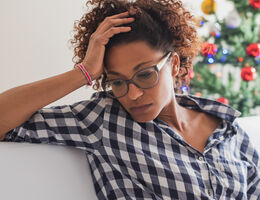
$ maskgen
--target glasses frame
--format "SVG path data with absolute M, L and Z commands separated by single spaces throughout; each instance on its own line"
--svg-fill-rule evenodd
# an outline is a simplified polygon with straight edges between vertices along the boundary
M 104 77 L 101 84 L 103 89 L 108 95 L 109 96 L 113 98 L 120 98 L 124 96 L 128 93 L 129 89 L 129 84 L 132 83 L 137 87 L 143 89 L 149 89 L 154 87 L 158 84 L 159 80 L 159 72 L 163 67 L 166 63 L 172 52 L 169 52 L 155 65 L 148 67 L 142 69 L 136 72 L 132 77 L 132 78 L 127 80 L 123 79 L 120 78 L 106 81 L 107 76 L 105 72 L 104 75 Z M 154 68 L 157 74 L 158 79 L 154 85 L 150 87 L 141 87 L 136 83 L 135 83 L 133 79 L 135 78 L 136 74 L 151 68 Z M 116 80 L 120 80 L 125 81 L 127 88 L 126 92 L 125 94 L 118 97 L 115 97 L 113 94 L 112 90 L 110 91 L 106 91 L 105 88 L 105 84 Z

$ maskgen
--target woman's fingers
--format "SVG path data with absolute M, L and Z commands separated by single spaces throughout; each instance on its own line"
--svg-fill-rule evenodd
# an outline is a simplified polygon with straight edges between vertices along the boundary
M 106 17 L 99 25 L 96 30 L 95 32 L 98 34 L 101 33 L 101 34 L 103 33 L 113 26 L 117 26 L 121 25 L 125 23 L 131 23 L 129 22 L 134 21 L 134 18 L 128 18 L 129 14 L 129 12 L 127 11 L 122 13 L 121 13 Z
M 108 40 L 116 34 L 118 34 L 122 32 L 127 32 L 131 30 L 131 27 L 113 27 L 111 28 L 104 33 L 103 37 Z
M 133 17 L 125 18 L 130 14 L 127 12 L 123 12 L 125 13 L 120 13 L 112 16 L 106 17 L 99 25 L 97 29 L 92 35 L 92 39 L 102 45 L 106 45 L 111 37 L 121 32 L 127 32 L 131 30 L 131 28 L 127 26 L 121 26 L 119 25 L 128 24 L 134 21 L 134 19 Z
M 95 41 L 100 44 L 105 46 L 108 42 L 110 38 L 114 36 L 116 34 L 118 34 L 122 32 L 127 32 L 131 30 L 131 27 L 113 27 L 109 29 L 105 32 L 101 34 L 99 34 L 96 38 L 95 36 Z
M 104 20 L 99 26 L 97 30 L 97 32 L 104 32 L 108 30 L 109 28 L 122 25 L 125 24 L 130 23 L 134 21 L 134 18 L 130 17 L 132 18 L 105 18 Z

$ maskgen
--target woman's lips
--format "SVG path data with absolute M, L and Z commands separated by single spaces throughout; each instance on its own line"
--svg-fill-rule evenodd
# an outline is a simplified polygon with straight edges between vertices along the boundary
M 132 107 L 129 109 L 133 112 L 138 113 L 147 111 L 151 106 L 153 104 L 148 104 L 144 105 L 136 107 Z

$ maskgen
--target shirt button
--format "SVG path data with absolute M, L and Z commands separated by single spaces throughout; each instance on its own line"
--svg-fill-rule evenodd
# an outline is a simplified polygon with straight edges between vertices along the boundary
M 205 159 L 201 156 L 200 155 L 198 159 L 201 161 L 203 161 Z
M 235 126 L 233 126 L 233 131 L 236 132 L 238 131 L 238 128 Z
M 207 189 L 209 190 L 207 191 L 209 196 L 212 197 L 213 197 L 213 191 L 211 189 Z

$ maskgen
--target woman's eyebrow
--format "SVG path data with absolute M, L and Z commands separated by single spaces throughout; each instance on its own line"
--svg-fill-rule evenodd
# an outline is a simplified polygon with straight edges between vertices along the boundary
M 141 63 L 137 65 L 133 68 L 133 71 L 137 71 L 141 66 L 150 62 L 152 62 L 152 60 L 148 61 L 146 61 Z M 111 74 L 125 76 L 119 73 L 120 72 L 111 71 L 107 71 L 107 74 Z

